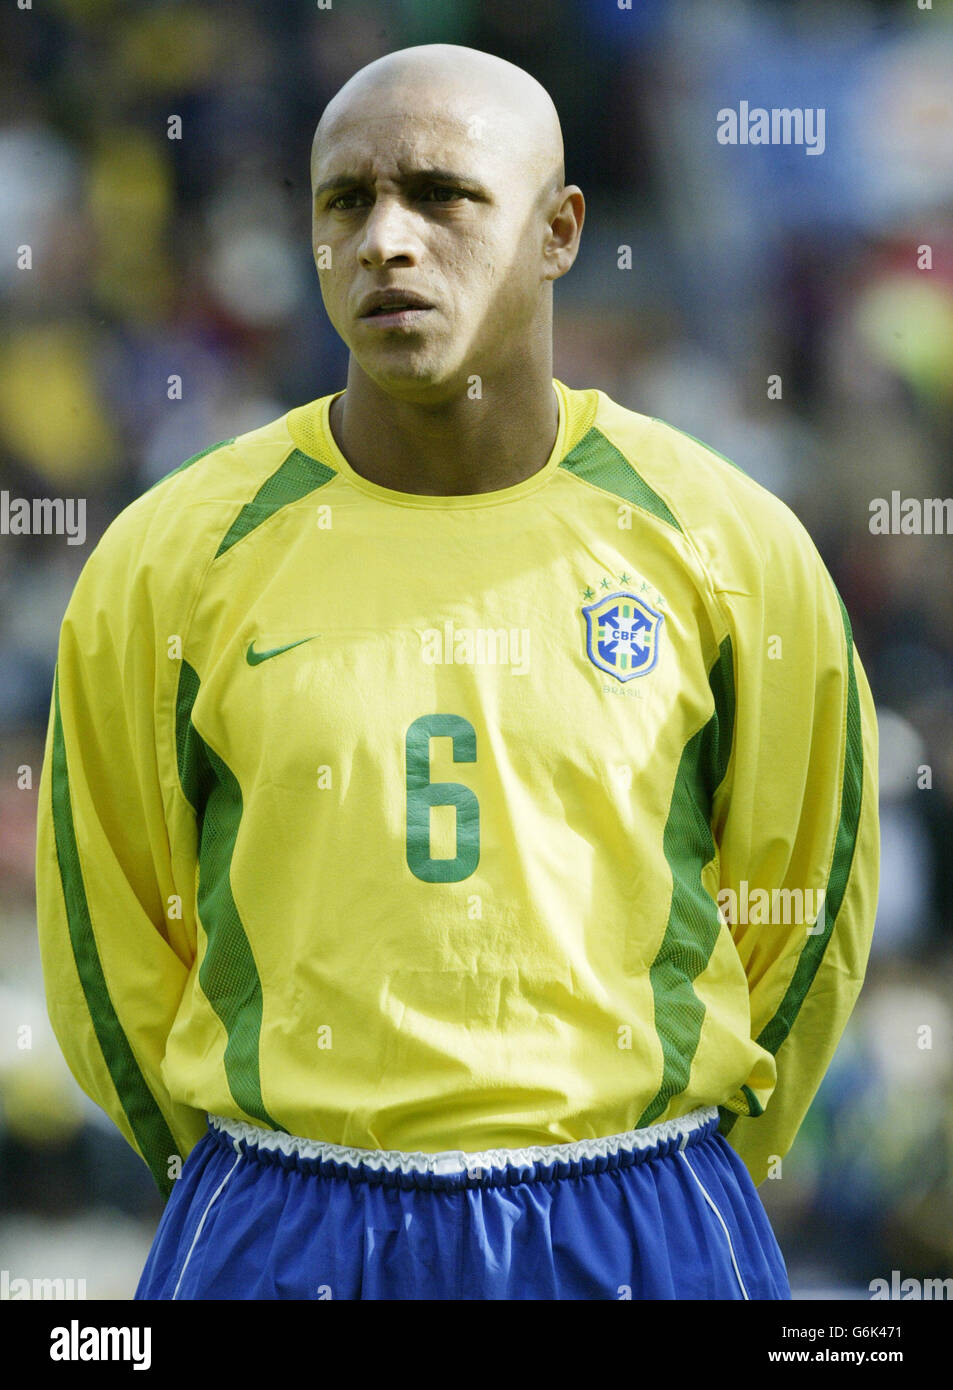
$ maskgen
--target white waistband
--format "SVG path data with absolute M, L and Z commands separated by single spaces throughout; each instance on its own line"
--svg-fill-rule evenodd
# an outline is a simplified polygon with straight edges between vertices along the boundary
M 532 1146 L 516 1149 L 502 1148 L 475 1152 L 445 1151 L 430 1153 L 356 1148 L 302 1138 L 226 1117 L 209 1115 L 210 1125 L 234 1139 L 268 1151 L 376 1170 L 440 1175 L 590 1159 L 650 1148 L 669 1140 L 686 1138 L 718 1116 L 717 1107 L 708 1107 L 644 1128 L 602 1138 L 593 1138 L 550 1146 Z

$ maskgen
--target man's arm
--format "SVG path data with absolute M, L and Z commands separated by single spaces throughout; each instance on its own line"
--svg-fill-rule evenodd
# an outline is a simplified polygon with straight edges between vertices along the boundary
M 87 562 L 74 591 L 61 628 L 44 763 L 39 790 L 37 861 L 38 930 L 51 1023 L 78 1084 L 102 1107 L 148 1164 L 162 1192 L 171 1190 L 174 1155 L 184 1156 L 204 1130 L 204 1115 L 170 1099 L 161 1072 L 168 1037 L 194 960 L 194 828 L 181 823 L 174 854 L 169 824 L 180 812 L 168 781 L 175 772 L 174 711 L 178 660 L 168 660 L 167 635 L 157 630 L 149 594 L 148 567 L 140 565 L 149 512 L 140 504 L 118 518 Z
M 763 584 L 754 592 L 719 595 L 731 623 L 736 695 L 734 746 L 728 776 L 715 798 L 713 826 L 720 853 L 720 886 L 737 896 L 720 896 L 750 986 L 751 1036 L 775 1058 L 778 1080 L 772 1091 L 769 1067 L 722 1111 L 722 1129 L 758 1183 L 765 1178 L 770 1163 L 786 1155 L 831 1060 L 862 984 L 874 925 L 879 880 L 878 741 L 874 704 L 843 604 L 808 535 L 797 522 L 767 543 Z M 768 920 L 758 923 L 754 892 L 768 892 Z M 746 881 L 749 921 L 741 921 Z

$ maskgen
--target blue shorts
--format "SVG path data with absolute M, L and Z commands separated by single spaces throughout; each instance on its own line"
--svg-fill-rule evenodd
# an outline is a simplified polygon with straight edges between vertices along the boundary
M 717 1131 L 717 1111 L 711 1108 L 627 1134 L 560 1145 L 473 1153 L 407 1154 L 395 1151 L 355 1149 L 305 1140 L 228 1119 L 209 1117 L 209 1131 L 190 1154 L 160 1222 L 136 1295 L 137 1299 L 455 1300 L 790 1299 L 785 1264 L 758 1195 L 743 1163 Z

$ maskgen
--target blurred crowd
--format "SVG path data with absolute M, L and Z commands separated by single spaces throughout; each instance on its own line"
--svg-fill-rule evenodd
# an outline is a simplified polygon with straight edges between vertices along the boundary
M 5 6 L 0 47 L 0 487 L 14 497 L 86 498 L 87 543 L 70 547 L 62 536 L 0 536 L 0 1264 L 18 1275 L 86 1276 L 88 1296 L 130 1296 L 161 1208 L 147 1171 L 69 1077 L 46 1019 L 33 907 L 34 816 L 59 624 L 83 560 L 115 514 L 189 455 L 344 385 L 347 354 L 324 315 L 310 252 L 308 158 L 312 130 L 325 103 L 358 66 L 400 46 L 442 40 L 488 49 L 529 69 L 551 91 L 564 123 L 568 179 L 581 185 L 589 203 L 580 258 L 556 290 L 556 375 L 572 387 L 598 386 L 627 407 L 665 419 L 712 445 L 782 497 L 806 524 L 840 589 L 878 706 L 881 736 L 882 884 L 869 982 L 782 1175 L 761 1188 L 800 1295 L 867 1297 L 872 1278 L 953 1276 L 953 535 L 872 535 L 873 498 L 953 496 L 953 5 L 780 3 L 563 0 L 516 6 L 509 0 L 280 0 L 49 0 L 41 6 Z M 825 108 L 826 150 L 719 145 L 715 113 L 746 99 L 751 106 Z

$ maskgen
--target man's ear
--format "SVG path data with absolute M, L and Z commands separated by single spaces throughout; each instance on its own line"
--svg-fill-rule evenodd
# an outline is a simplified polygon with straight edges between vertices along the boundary
M 585 198 L 577 185 L 567 185 L 560 191 L 556 208 L 549 220 L 549 227 L 544 246 L 544 279 L 557 280 L 572 267 L 578 253 L 582 229 L 585 217 Z

